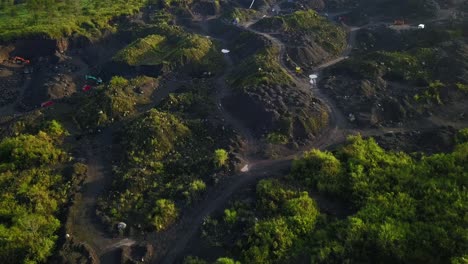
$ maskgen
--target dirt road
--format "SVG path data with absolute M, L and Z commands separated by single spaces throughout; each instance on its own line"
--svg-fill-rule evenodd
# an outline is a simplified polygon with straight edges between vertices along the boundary
M 265 178 L 271 178 L 287 174 L 290 168 L 293 159 L 299 157 L 303 151 L 298 151 L 297 153 L 277 160 L 264 160 L 250 161 L 249 165 L 250 171 L 246 173 L 238 173 L 220 185 L 207 192 L 208 196 L 194 208 L 183 216 L 179 223 L 169 230 L 165 235 L 161 235 L 152 241 L 166 241 L 165 247 L 160 247 L 160 250 L 166 251 L 163 258 L 154 259 L 155 263 L 171 264 L 175 262 L 180 255 L 184 250 L 189 242 L 197 233 L 202 224 L 204 219 L 218 209 L 226 205 L 231 197 L 238 191 L 243 189 L 247 186 L 254 184 L 259 180 Z M 321 100 L 330 114 L 330 126 L 327 131 L 312 144 L 307 148 L 315 148 L 324 149 L 330 146 L 341 142 L 345 139 L 345 135 L 339 133 L 341 128 L 346 128 L 348 123 L 338 109 L 332 104 L 330 99 L 321 93 L 314 95 Z M 243 127 L 240 121 L 235 119 L 222 107 L 221 102 L 229 91 L 225 80 L 227 75 L 233 66 L 230 58 L 226 55 L 225 60 L 228 66 L 224 74 L 218 78 L 217 82 L 220 88 L 217 94 L 217 100 L 220 104 L 220 110 L 232 126 L 239 128 L 243 136 L 247 136 L 247 142 L 252 145 L 258 145 L 247 129 Z M 304 89 L 311 89 L 308 80 L 297 76 L 288 69 L 283 59 L 285 58 L 285 46 L 281 41 L 269 34 L 257 31 L 249 27 L 240 27 L 243 29 L 262 36 L 270 40 L 273 44 L 278 46 L 280 51 L 278 60 L 283 69 L 287 71 L 299 88 Z M 332 203 L 320 194 L 316 193 L 314 197 L 318 202 L 322 209 L 326 209 L 329 213 L 340 215 L 348 210 Z M 330 67 L 341 60 L 334 60 L 334 63 L 329 63 Z M 169 243 L 168 238 L 175 239 L 174 243 Z M 349 50 L 340 58 L 342 59 L 349 54 Z M 351 40 L 349 46 L 355 42 Z M 248 26 L 253 23 L 247 23 Z
M 101 156 L 106 152 L 104 146 L 110 146 L 111 142 L 112 129 L 107 129 L 94 140 L 101 145 L 94 149 L 89 149 L 89 164 L 90 169 L 82 200 L 78 207 L 78 211 L 88 215 L 74 223 L 74 233 L 84 241 L 90 241 L 91 245 L 101 254 L 124 245 L 130 245 L 136 242 L 143 242 L 150 243 L 155 247 L 156 256 L 153 262 L 158 263 L 174 263 L 197 233 L 205 218 L 228 203 L 232 196 L 249 185 L 254 185 L 259 179 L 277 177 L 287 173 L 291 165 L 291 161 L 302 154 L 302 150 L 291 155 L 277 160 L 264 160 L 256 159 L 254 153 L 261 145 L 253 136 L 249 129 L 244 126 L 241 121 L 233 117 L 223 106 L 223 99 L 229 95 L 230 90 L 226 83 L 226 78 L 233 68 L 233 63 L 229 55 L 225 55 L 226 68 L 223 74 L 217 78 L 216 82 L 218 89 L 216 95 L 216 102 L 225 122 L 236 130 L 244 139 L 248 147 L 244 158 L 249 170 L 232 176 L 218 185 L 208 189 L 206 197 L 182 215 L 178 223 L 166 231 L 159 233 L 152 233 L 144 237 L 138 237 L 131 239 L 116 239 L 109 237 L 103 232 L 104 228 L 97 223 L 93 221 L 97 195 L 103 191 L 103 186 L 107 186 L 110 179 L 110 170 L 103 164 L 111 164 Z M 344 141 L 348 134 L 362 133 L 366 135 L 379 135 L 398 130 L 390 128 L 365 131 L 351 128 L 345 116 L 328 96 L 317 86 L 311 86 L 308 79 L 302 76 L 298 76 L 287 67 L 284 60 L 286 50 L 284 44 L 273 35 L 257 31 L 249 27 L 242 27 L 242 29 L 263 36 L 269 40 L 280 49 L 278 60 L 282 68 L 289 73 L 299 89 L 310 90 L 314 96 L 320 100 L 330 115 L 330 123 L 328 129 L 311 145 L 307 146 L 307 149 L 314 148 L 324 149 Z M 357 28 L 349 28 L 349 37 L 347 47 L 341 56 L 318 66 L 316 70 L 319 75 L 322 70 L 342 61 L 349 55 L 355 43 Z M 331 214 L 342 215 L 346 212 L 347 208 L 342 208 L 338 205 L 331 203 L 316 192 L 313 196 L 318 202 L 319 207 Z M 92 234 L 92 237 L 80 237 L 80 230 L 88 230 L 82 234 Z M 202 29 L 206 29 L 205 25 L 206 21 L 200 21 Z M 254 22 L 250 22 L 245 25 L 250 25 Z

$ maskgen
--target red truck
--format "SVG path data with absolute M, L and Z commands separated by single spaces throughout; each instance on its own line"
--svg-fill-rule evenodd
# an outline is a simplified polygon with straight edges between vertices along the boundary
M 19 64 L 22 63 L 27 64 L 25 65 L 30 64 L 30 60 L 25 59 L 21 57 L 16 56 L 16 57 L 13 58 L 13 61 Z

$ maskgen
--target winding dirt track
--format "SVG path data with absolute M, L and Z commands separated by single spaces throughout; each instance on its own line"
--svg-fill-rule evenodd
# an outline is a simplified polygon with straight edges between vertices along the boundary
M 170 264 L 174 263 L 187 246 L 189 242 L 197 233 L 205 218 L 228 203 L 229 199 L 239 190 L 243 189 L 247 186 L 254 184 L 260 179 L 276 177 L 286 174 L 290 168 L 292 160 L 302 154 L 302 150 L 292 155 L 275 160 L 259 160 L 253 161 L 246 157 L 246 161 L 249 165 L 250 171 L 246 173 L 239 173 L 233 176 L 227 181 L 213 189 L 203 201 L 199 203 L 191 210 L 183 216 L 180 222 L 163 235 L 160 235 L 152 241 L 164 241 L 167 245 L 158 248 L 166 253 L 163 258 L 159 257 L 152 262 L 157 263 Z M 306 147 L 323 149 L 343 141 L 345 138 L 344 134 L 340 134 L 341 129 L 348 127 L 348 123 L 344 117 L 328 97 L 316 90 L 314 95 L 322 101 L 330 114 L 330 125 L 327 131 L 312 144 Z M 228 56 L 226 56 L 227 69 L 223 75 L 218 78 L 217 83 L 220 87 L 220 91 L 217 95 L 217 100 L 220 106 L 221 111 L 226 120 L 246 138 L 249 144 L 258 144 L 248 130 L 237 120 L 233 119 L 231 115 L 222 107 L 221 102 L 228 90 L 225 79 L 232 67 L 232 62 Z M 241 27 L 242 29 L 262 36 L 268 39 L 280 49 L 279 59 L 280 64 L 289 74 L 298 87 L 302 89 L 312 89 L 307 79 L 298 77 L 289 70 L 283 60 L 285 53 L 285 46 L 281 41 L 269 34 L 257 31 L 249 27 Z M 340 208 L 340 205 L 332 204 L 324 197 L 317 194 L 313 194 L 314 198 L 318 201 L 320 207 L 336 215 L 341 215 L 346 214 L 347 208 Z M 344 59 L 352 49 L 348 47 L 342 56 L 318 67 L 325 68 L 333 65 Z M 349 46 L 352 46 L 354 42 L 354 33 L 350 35 Z M 174 243 L 169 243 L 168 237 L 175 238 Z
M 225 72 L 216 81 L 218 88 L 216 99 L 220 111 L 226 123 L 233 127 L 244 139 L 248 147 L 244 158 L 245 163 L 249 165 L 249 171 L 245 173 L 239 173 L 222 182 L 208 191 L 205 198 L 184 213 L 178 223 L 164 232 L 158 233 L 152 233 L 143 237 L 135 237 L 131 239 L 118 239 L 108 237 L 96 228 L 96 223 L 87 222 L 79 223 L 80 228 L 84 228 L 89 225 L 93 232 L 86 231 L 91 237 L 82 239 L 90 242 L 100 256 L 124 245 L 130 245 L 136 242 L 143 242 L 150 243 L 154 246 L 156 254 L 152 262 L 173 264 L 183 252 L 189 242 L 197 233 L 205 218 L 228 203 L 230 199 L 237 191 L 241 190 L 247 186 L 255 184 L 260 179 L 280 176 L 285 174 L 290 168 L 292 160 L 301 155 L 303 151 L 299 151 L 292 155 L 275 160 L 257 160 L 253 154 L 260 144 L 243 124 L 226 111 L 222 104 L 222 100 L 228 95 L 230 90 L 226 83 L 226 78 L 233 67 L 232 61 L 227 54 L 225 58 L 227 66 Z M 360 130 L 350 128 L 346 118 L 330 98 L 316 86 L 311 86 L 307 78 L 296 76 L 285 64 L 285 44 L 270 34 L 257 31 L 249 27 L 254 21 L 245 25 L 242 29 L 263 36 L 279 47 L 280 52 L 278 60 L 280 64 L 289 74 L 300 89 L 310 89 L 314 96 L 320 100 L 330 115 L 330 121 L 328 129 L 311 145 L 307 146 L 307 149 L 313 148 L 324 149 L 344 141 L 347 135 L 360 133 L 366 136 L 382 135 L 391 131 L 409 131 L 413 128 L 395 128 Z M 349 28 L 348 46 L 341 56 L 318 66 L 315 71 L 319 73 L 324 69 L 346 59 L 354 45 L 358 28 Z M 346 214 L 348 208 L 343 208 L 336 204 L 331 203 L 325 198 L 316 193 L 312 193 L 313 198 L 317 201 L 320 209 L 329 213 L 341 216 Z M 109 173 L 103 166 L 104 161 L 99 158 L 90 162 L 93 181 L 92 186 L 96 186 L 105 179 L 104 174 Z M 84 192 L 84 200 L 89 196 L 90 200 L 85 200 L 81 209 L 85 212 L 95 208 L 96 197 L 92 197 Z M 103 131 L 101 138 L 100 147 L 108 146 L 112 143 L 107 141 L 111 138 L 112 128 Z M 102 152 L 90 150 L 90 157 L 103 154 Z M 206 21 L 201 21 L 201 27 L 206 31 Z M 101 191 L 93 189 L 89 192 L 94 194 Z M 104 259 L 100 260 L 107 263 Z

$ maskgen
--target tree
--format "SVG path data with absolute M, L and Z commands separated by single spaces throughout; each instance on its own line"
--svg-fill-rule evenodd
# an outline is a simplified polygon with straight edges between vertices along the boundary
M 224 257 L 220 258 L 219 258 L 213 263 L 216 264 L 241 264 L 241 263 L 230 258 Z
M 216 149 L 214 155 L 214 163 L 217 168 L 221 168 L 221 167 L 225 166 L 228 160 L 228 154 L 226 150 L 222 149 Z
M 302 159 L 296 160 L 293 162 L 293 166 L 291 174 L 296 178 L 310 186 L 315 187 L 320 191 L 336 194 L 344 191 L 346 183 L 345 179 L 341 173 L 341 163 L 333 154 L 328 151 L 324 152 L 315 149 L 305 153 Z
M 249 236 L 248 241 L 249 247 L 244 253 L 244 263 L 268 263 L 277 262 L 274 260 L 280 260 L 286 258 L 292 246 L 296 236 L 290 229 L 285 219 L 280 217 L 269 220 L 261 221 L 255 224 L 253 229 L 253 233 Z
M 156 201 L 156 203 L 153 214 L 154 214 L 152 222 L 156 230 L 157 231 L 161 231 L 165 229 L 171 225 L 176 219 L 178 215 L 178 211 L 175 205 L 172 201 L 165 199 L 160 199 Z

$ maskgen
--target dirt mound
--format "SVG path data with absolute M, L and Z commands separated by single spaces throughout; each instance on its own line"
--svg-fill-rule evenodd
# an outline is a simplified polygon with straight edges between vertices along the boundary
M 149 261 L 154 253 L 154 250 L 152 245 L 148 244 L 144 245 L 140 245 L 126 246 L 122 247 L 121 252 L 121 259 L 120 263 L 139 263 Z
M 57 41 L 55 40 L 44 38 L 33 38 L 29 39 L 24 39 L 16 41 L 14 44 L 15 49 L 11 52 L 10 56 L 19 56 L 27 58 L 33 59 L 41 57 L 45 57 L 54 55 L 54 54 L 57 49 Z
M 331 76 L 324 79 L 320 85 L 337 100 L 338 106 L 344 110 L 346 115 L 354 115 L 356 119 L 355 122 L 361 126 L 367 127 L 379 124 L 389 124 L 401 122 L 410 117 L 421 115 L 416 108 L 408 98 L 405 98 L 405 94 L 411 90 L 416 91 L 417 87 L 410 87 L 398 83 L 388 82 L 379 77 L 377 80 L 357 80 L 343 76 Z
M 24 77 L 22 72 L 20 68 L 15 68 L 5 67 L 4 65 L 0 65 L 0 107 L 8 104 L 13 102 L 20 94 L 20 89 L 24 82 Z
M 455 144 L 454 139 L 457 131 L 451 127 L 441 127 L 426 131 L 416 130 L 407 132 L 389 133 L 375 138 L 378 143 L 384 148 L 390 150 L 410 152 L 422 152 L 429 154 L 452 151 Z
M 135 66 L 131 66 L 125 63 L 112 61 L 107 63 L 102 66 L 102 70 L 100 73 L 100 77 L 105 81 L 109 80 L 114 76 L 122 76 L 128 78 L 133 78 L 137 76 L 144 75 L 151 77 L 156 77 L 160 76 L 162 71 L 163 67 L 162 65 L 149 66 L 145 65 Z
M 204 16 L 212 16 L 216 14 L 219 8 L 219 3 L 217 6 L 216 3 L 214 1 L 210 1 L 202 0 L 201 1 L 197 1 L 192 4 L 191 9 L 194 14 L 196 14 Z
M 328 52 L 325 48 L 321 46 L 313 40 L 310 36 L 304 35 L 298 35 L 287 40 L 294 43 L 287 43 L 292 46 L 287 46 L 287 54 L 291 59 L 302 67 L 306 69 L 311 69 L 315 66 L 330 59 L 334 56 Z
M 10 57 L 10 53 L 14 50 L 14 46 L 13 45 L 3 46 L 0 45 L 0 63 L 4 61 L 9 59 Z
M 324 0 L 301 0 L 297 1 L 289 1 L 281 2 L 281 6 L 280 4 L 282 10 L 292 10 L 309 9 L 313 9 L 319 11 L 323 10 L 325 8 L 326 4 Z
M 271 86 L 264 85 L 256 87 L 256 91 L 251 92 L 247 91 L 239 92 L 233 96 L 225 99 L 224 104 L 228 110 L 240 120 L 244 122 L 258 138 L 266 137 L 268 134 L 273 132 L 282 134 L 299 143 L 304 143 L 315 138 L 326 125 L 328 121 L 328 115 L 324 110 L 319 101 L 314 98 L 308 93 L 294 87 L 286 86 Z
M 346 48 L 346 34 L 343 29 L 333 24 L 310 9 L 309 11 L 299 11 L 288 15 L 265 18 L 259 21 L 252 26 L 256 30 L 276 35 L 284 44 L 293 66 L 300 66 L 306 69 L 311 69 L 321 63 L 339 55 Z

